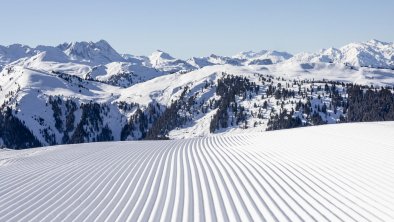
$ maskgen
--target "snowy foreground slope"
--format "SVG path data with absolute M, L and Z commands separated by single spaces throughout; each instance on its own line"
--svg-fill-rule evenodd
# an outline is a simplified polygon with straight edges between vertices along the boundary
M 0 150 L 0 221 L 52 221 L 67 220 L 127 221 L 166 220 L 189 221 L 193 220 L 284 221 L 394 221 L 394 215 L 394 147 L 393 142 L 394 122 L 329 125 L 263 133 L 231 135 L 168 141 L 118 142 L 59 146 L 16 151 Z

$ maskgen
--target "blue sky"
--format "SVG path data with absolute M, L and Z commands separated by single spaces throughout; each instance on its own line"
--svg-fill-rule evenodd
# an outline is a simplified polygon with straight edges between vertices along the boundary
M 302 51 L 314 51 L 332 46 L 339 47 L 352 41 L 365 41 L 373 38 L 390 42 L 394 41 L 394 1 L 390 0 L 365 1 L 361 0 L 332 0 L 328 1 L 308 0 L 201 0 L 197 1 L 179 0 L 158 1 L 146 0 L 135 1 L 131 0 L 106 1 L 94 0 L 70 0 L 66 1 L 44 0 L 8 0 L 1 3 L 0 17 L 2 28 L 0 35 L 0 45 L 19 43 L 35 46 L 38 44 L 53 45 L 68 41 L 96 41 L 105 38 L 118 52 L 146 55 L 157 49 L 164 50 L 177 57 L 203 56 L 213 53 L 223 55 L 232 55 L 241 51 L 267 49 L 285 50 L 294 53 Z

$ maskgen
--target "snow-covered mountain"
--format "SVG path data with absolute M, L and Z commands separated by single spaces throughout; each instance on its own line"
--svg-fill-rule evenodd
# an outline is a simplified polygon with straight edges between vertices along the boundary
M 249 51 L 240 53 L 231 57 L 212 54 L 206 57 L 193 57 L 186 61 L 197 68 L 201 68 L 206 66 L 215 65 L 226 65 L 224 64 L 240 66 L 249 65 L 269 65 L 279 63 L 284 61 L 292 57 L 291 53 L 266 50 L 262 50 L 258 52 Z
M 16 61 L 23 58 L 25 59 L 31 57 L 36 56 L 39 54 L 43 54 L 40 56 L 42 61 L 48 61 L 59 62 L 63 63 L 68 62 L 69 58 L 59 49 L 55 47 L 47 46 L 37 46 L 36 48 L 32 48 L 28 46 L 19 44 L 15 44 L 8 46 L 0 46 L 0 63 L 4 66 L 8 64 Z
M 216 64 L 211 62 L 207 57 L 193 57 L 189 59 L 188 58 L 187 63 L 188 63 L 197 68 L 202 68 L 207 66 L 216 65 Z
M 25 57 L 32 56 L 34 53 L 30 47 L 25 45 L 17 44 L 12 44 L 14 45 L 5 46 L 1 46 L 0 44 L 0 64 L 5 65 L 9 63 L 13 62 L 21 58 Z
M 105 66 L 110 63 L 116 62 L 123 63 L 130 63 L 137 70 L 147 70 L 150 68 L 155 69 L 165 74 L 179 72 L 185 73 L 197 69 L 208 66 L 217 65 L 234 65 L 238 66 L 282 64 L 283 67 L 302 65 L 306 67 L 314 66 L 315 63 L 331 63 L 356 67 L 388 68 L 389 69 L 394 68 L 394 44 L 373 40 L 362 43 L 352 43 L 338 49 L 334 48 L 324 49 L 316 53 L 300 53 L 293 56 L 289 53 L 272 50 L 263 50 L 256 52 L 252 51 L 242 52 L 231 57 L 216 55 L 213 54 L 206 57 L 193 57 L 185 61 L 180 59 L 175 58 L 165 52 L 158 50 L 154 52 L 149 56 L 138 56 L 127 54 L 120 54 L 113 49 L 106 41 L 102 40 L 96 42 L 74 42 L 61 44 L 55 47 L 49 46 L 39 46 L 32 48 L 28 46 L 17 44 L 6 46 L 0 46 L 0 69 L 6 65 L 22 59 L 33 57 L 43 53 L 40 57 L 40 61 L 43 62 L 43 68 L 48 68 L 46 63 L 50 62 L 52 66 L 63 67 L 68 63 L 75 67 L 76 64 L 92 67 L 99 66 Z M 146 74 L 142 72 L 133 74 L 141 76 Z M 38 62 L 34 62 L 37 66 L 33 68 L 39 68 Z M 58 70 L 49 70 L 45 69 L 45 71 L 60 71 Z M 147 76 L 149 76 L 152 71 L 149 70 Z M 85 74 L 78 73 L 80 76 Z M 56 65 L 53 63 L 60 63 Z
M 162 51 L 157 51 L 149 57 L 117 54 L 106 42 L 101 41 L 97 43 L 65 44 L 59 47 L 39 46 L 35 48 L 19 45 L 2 47 L 1 55 L 5 65 L 0 74 L 0 144 L 14 148 L 22 148 L 43 145 L 113 140 L 159 139 L 168 138 L 186 138 L 210 135 L 216 133 L 251 132 L 348 121 L 360 121 L 383 120 L 394 118 L 391 108 L 379 110 L 379 107 L 394 107 L 390 105 L 392 88 L 382 94 L 368 96 L 388 96 L 383 99 L 369 100 L 373 104 L 360 104 L 352 102 L 348 97 L 363 95 L 351 92 L 359 90 L 353 84 L 367 86 L 394 87 L 394 70 L 365 67 L 355 67 L 325 59 L 298 61 L 299 54 L 290 59 L 290 54 L 271 51 L 247 52 L 231 57 L 212 55 L 207 57 L 193 58 L 186 61 L 177 59 Z M 342 50 L 325 51 L 336 58 L 342 58 Z M 23 132 L 25 140 L 15 140 L 15 131 Z M 354 113 L 360 106 L 372 111 L 363 113 Z M 349 107 L 353 108 L 349 115 Z
M 296 55 L 288 61 L 290 62 L 301 63 L 319 63 L 317 62 L 330 63 L 345 64 L 356 67 L 370 67 L 377 68 L 394 69 L 394 44 L 380 41 L 376 40 L 370 40 L 370 41 L 359 43 L 352 43 L 344 46 L 338 49 L 334 48 L 323 49 L 317 53 L 301 53 Z
M 249 51 L 240 53 L 234 56 L 230 57 L 225 56 L 221 56 L 213 54 L 207 57 L 193 57 L 186 61 L 197 68 L 201 68 L 206 66 L 217 65 L 233 65 L 237 66 L 254 65 L 269 65 L 279 63 L 284 61 L 292 57 L 291 53 L 274 51 L 262 50 L 258 52 Z
M 172 73 L 181 72 L 185 73 L 198 68 L 180 59 L 175 59 L 167 53 L 158 50 L 150 56 L 136 56 L 128 54 L 120 54 L 113 49 L 107 41 L 101 40 L 97 42 L 74 42 L 61 44 L 55 47 L 51 46 L 38 46 L 34 48 L 22 45 L 0 46 L 0 71 L 6 66 L 21 66 L 47 72 L 63 73 L 93 80 L 102 81 L 124 87 L 151 79 L 158 76 Z
M 349 88 L 340 82 L 368 85 L 394 85 L 394 72 L 387 72 L 385 76 L 373 69 L 363 68 L 362 72 L 350 68 L 336 69 L 331 73 L 327 73 L 325 67 L 313 74 L 300 71 L 290 75 L 283 75 L 276 65 L 264 66 L 244 66 L 222 65 L 208 66 L 185 74 L 179 73 L 164 75 L 152 73 L 151 80 L 127 77 L 133 70 L 129 63 L 119 63 L 115 62 L 102 66 L 98 66 L 85 78 L 61 72 L 50 72 L 18 65 L 8 66 L 0 73 L 0 101 L 3 106 L 0 117 L 0 143 L 9 147 L 18 148 L 45 145 L 113 140 L 126 140 L 168 138 L 186 138 L 209 135 L 213 133 L 258 132 L 268 129 L 279 129 L 287 125 L 274 125 L 290 118 L 295 118 L 299 121 L 290 126 L 298 126 L 341 122 L 346 116 L 348 92 Z M 26 133 L 25 140 L 14 141 L 14 130 Z M 291 115 L 278 116 L 289 110 L 293 110 Z M 125 73 L 114 77 L 109 73 Z M 305 107 L 303 111 L 296 107 Z M 331 95 L 336 95 L 334 102 Z M 9 124 L 17 125 L 11 128 Z
M 147 67 L 151 67 L 150 61 L 148 56 L 139 56 L 128 54 L 121 54 L 122 57 L 128 62 L 134 65 L 142 65 Z
M 127 55 L 121 55 L 114 50 L 106 41 L 101 40 L 95 43 L 93 42 L 75 42 L 62 44 L 56 47 L 48 46 L 38 46 L 34 48 L 22 45 L 13 45 L 5 47 L 0 46 L 0 70 L 4 67 L 20 66 L 49 73 L 62 73 L 76 76 L 87 79 L 101 81 L 114 85 L 125 87 L 154 78 L 160 75 L 168 74 L 170 72 L 161 71 L 153 67 L 147 57 Z
M 247 61 L 246 64 L 255 65 L 267 65 L 274 64 L 285 61 L 293 56 L 289 53 L 285 52 L 274 51 L 268 50 L 262 50 L 258 52 L 257 52 L 252 51 L 242 52 L 232 57 Z
M 86 63 L 98 65 L 99 64 L 107 64 L 113 62 L 125 62 L 126 60 L 117 52 L 109 45 L 109 43 L 104 40 L 101 40 L 95 43 L 93 42 L 76 42 L 66 43 L 56 46 L 67 55 L 71 61 L 86 62 Z
M 88 64 L 92 65 L 105 64 L 112 62 L 125 62 L 126 60 L 119 54 L 104 40 L 101 40 L 95 43 L 93 42 L 79 42 L 65 43 L 55 47 L 51 46 L 38 46 L 34 48 L 28 46 L 17 44 L 12 45 L 8 46 L 0 46 L 0 62 L 3 64 L 7 64 L 19 60 L 19 59 L 34 56 L 41 53 L 45 53 L 45 59 L 42 61 L 48 61 L 61 63 L 65 63 L 69 62 L 78 63 Z
M 194 69 L 195 69 L 195 67 L 185 61 L 184 61 L 180 59 L 176 59 L 169 54 L 160 50 L 158 50 L 154 52 L 149 56 L 149 60 L 151 67 L 152 67 L 167 73 L 186 72 L 188 72 Z
M 214 55 L 216 54 L 211 54 L 210 56 L 204 57 L 193 57 L 187 60 L 188 63 L 197 68 L 202 68 L 207 66 L 218 65 L 230 65 L 241 66 L 248 60 L 236 58 L 224 56 Z
M 164 72 L 159 71 L 159 70 L 148 67 L 141 65 L 135 65 L 129 62 L 113 62 L 105 65 L 101 65 L 93 67 L 90 72 L 89 72 L 83 77 L 86 79 L 95 80 L 99 81 L 116 86 L 124 87 L 128 87 L 134 84 L 144 82 L 159 76 L 164 75 Z

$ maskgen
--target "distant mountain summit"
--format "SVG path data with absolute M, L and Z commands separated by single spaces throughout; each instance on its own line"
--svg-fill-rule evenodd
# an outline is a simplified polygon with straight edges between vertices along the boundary
M 155 66 L 160 65 L 164 63 L 169 60 L 173 60 L 176 59 L 169 54 L 160 50 L 156 50 L 156 51 L 152 53 L 149 57 L 151 64 Z
M 301 53 L 294 56 L 290 61 L 300 63 L 315 63 L 319 62 L 328 63 L 333 63 L 344 64 L 357 67 L 362 67 L 383 68 L 390 69 L 394 68 L 394 44 L 380 41 L 374 39 L 369 41 L 360 43 L 351 43 L 342 47 L 338 49 L 334 48 L 323 49 L 316 53 Z
M 278 63 L 286 60 L 292 57 L 293 55 L 289 53 L 285 52 L 274 51 L 268 50 L 262 50 L 258 52 L 251 51 L 243 52 L 242 52 L 232 57 L 234 58 L 243 59 L 243 60 L 247 60 L 247 64 L 261 65 L 265 65 Z
M 56 47 L 60 49 L 73 61 L 86 62 L 94 64 L 105 64 L 113 62 L 125 62 L 125 59 L 117 52 L 113 49 L 109 43 L 104 40 L 101 40 L 95 43 L 93 42 L 74 42 L 62 44 Z
M 6 64 L 17 60 L 24 57 L 31 56 L 34 54 L 34 53 L 30 47 L 25 45 L 17 44 L 12 44 L 14 45 L 5 46 L 1 46 L 0 44 L 0 64 Z
M 158 50 L 154 52 L 149 56 L 149 60 L 152 67 L 162 71 L 165 72 L 171 73 L 180 72 L 187 72 L 197 68 L 183 60 L 180 59 L 176 59 L 169 54 L 160 50 Z

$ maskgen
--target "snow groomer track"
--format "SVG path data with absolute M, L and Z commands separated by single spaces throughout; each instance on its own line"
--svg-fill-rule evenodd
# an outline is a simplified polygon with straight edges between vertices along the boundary
M 18 151 L 0 150 L 0 221 L 181 221 L 394 221 L 394 122 L 382 123 L 340 124 L 261 133 L 218 136 L 204 138 L 168 141 L 117 142 L 71 145 L 41 148 Z

